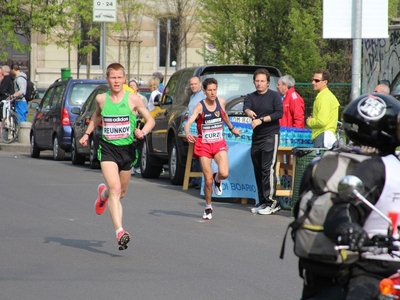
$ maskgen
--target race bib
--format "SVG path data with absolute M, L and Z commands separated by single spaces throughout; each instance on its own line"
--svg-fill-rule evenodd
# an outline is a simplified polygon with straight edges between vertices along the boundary
M 131 116 L 128 115 L 124 116 L 111 116 L 103 117 L 103 135 L 109 140 L 115 140 L 129 137 L 131 134 L 130 117 Z
M 203 143 L 215 143 L 220 141 L 223 140 L 223 124 L 221 121 L 220 123 L 206 124 L 202 124 L 202 139 Z

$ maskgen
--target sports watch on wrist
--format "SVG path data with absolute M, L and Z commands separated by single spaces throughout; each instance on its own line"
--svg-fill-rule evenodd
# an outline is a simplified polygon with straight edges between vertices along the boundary
M 260 119 L 263 124 L 264 122 L 264 117 L 260 117 L 259 119 Z

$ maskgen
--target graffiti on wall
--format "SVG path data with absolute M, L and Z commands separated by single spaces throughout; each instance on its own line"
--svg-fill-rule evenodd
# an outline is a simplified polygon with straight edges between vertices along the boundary
M 390 34 L 388 39 L 363 39 L 363 61 L 362 92 L 364 93 L 372 91 L 374 88 L 380 81 L 385 80 L 391 82 L 400 70 L 400 28 L 389 29 Z

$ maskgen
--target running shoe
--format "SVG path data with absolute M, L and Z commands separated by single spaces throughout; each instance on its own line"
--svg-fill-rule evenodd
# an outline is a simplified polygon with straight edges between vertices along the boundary
M 267 207 L 265 203 L 257 203 L 252 209 L 251 207 L 251 212 L 253 213 L 257 213 L 258 211 L 266 208 Z
M 222 189 L 221 182 L 217 182 L 215 179 L 215 178 L 217 174 L 218 173 L 214 173 L 213 175 L 214 181 L 214 193 L 218 196 L 222 195 Z
M 202 219 L 205 220 L 211 220 L 212 218 L 212 209 L 210 208 L 206 209 L 205 209 Z
M 130 240 L 130 234 L 125 230 L 121 230 L 117 235 L 117 242 L 119 246 L 119 250 L 124 250 L 128 248 L 128 244 Z
M 102 183 L 98 186 L 97 190 L 98 192 L 98 196 L 96 200 L 94 205 L 95 211 L 98 215 L 100 215 L 104 212 L 106 208 L 106 204 L 108 200 L 108 198 L 106 199 L 102 199 L 101 195 L 104 189 L 106 189 L 106 185 L 103 183 Z

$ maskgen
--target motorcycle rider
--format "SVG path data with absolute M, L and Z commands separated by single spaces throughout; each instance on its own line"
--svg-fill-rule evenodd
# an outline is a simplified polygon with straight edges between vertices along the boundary
M 374 147 L 377 151 L 377 155 L 356 165 L 351 174 L 360 178 L 365 187 L 365 197 L 374 205 L 386 215 L 391 211 L 400 212 L 400 178 L 398 174 L 400 167 L 400 162 L 395 155 L 395 150 L 400 144 L 400 125 L 398 117 L 400 112 L 400 102 L 391 96 L 382 94 L 373 93 L 361 96 L 350 103 L 343 111 L 343 127 L 350 140 L 359 145 Z M 340 199 L 330 208 L 324 226 L 324 233 L 335 242 L 339 240 L 341 245 L 349 245 L 350 250 L 360 251 L 363 246 L 367 245 L 371 237 L 378 234 L 387 235 L 388 223 L 365 204 L 351 202 L 347 199 Z M 350 268 L 350 277 L 348 285 L 346 300 L 372 300 L 377 298 L 379 294 L 379 284 L 380 280 L 393 274 L 400 268 L 400 257 L 388 255 L 374 255 L 370 253 L 361 253 L 360 259 Z

